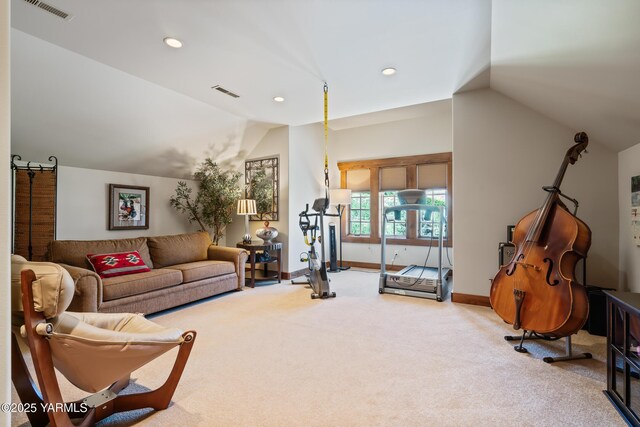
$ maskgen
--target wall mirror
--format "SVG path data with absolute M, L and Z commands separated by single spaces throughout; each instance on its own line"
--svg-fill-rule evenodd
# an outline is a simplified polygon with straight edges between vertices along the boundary
M 245 198 L 256 199 L 257 211 L 257 215 L 252 215 L 248 218 L 252 221 L 278 221 L 279 209 L 279 156 L 256 159 L 245 160 Z

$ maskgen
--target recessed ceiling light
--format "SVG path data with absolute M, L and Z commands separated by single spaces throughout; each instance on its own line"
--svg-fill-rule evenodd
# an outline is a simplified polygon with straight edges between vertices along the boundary
M 182 43 L 180 40 L 170 37 L 165 37 L 163 40 L 165 44 L 173 48 L 181 48 L 183 44 Z
M 280 102 L 278 103 L 284 102 L 284 97 L 280 96 L 276 96 L 272 99 L 276 102 Z
M 385 68 L 382 70 L 382 74 L 386 76 L 390 76 L 396 73 L 396 69 L 391 67 L 387 68 Z

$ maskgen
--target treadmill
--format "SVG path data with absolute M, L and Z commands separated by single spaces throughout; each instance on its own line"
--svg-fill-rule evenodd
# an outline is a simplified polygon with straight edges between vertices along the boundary
M 379 294 L 388 293 L 400 295 L 404 295 L 432 299 L 442 302 L 449 290 L 448 282 L 451 275 L 451 269 L 442 267 L 444 206 L 426 205 L 427 196 L 425 191 L 414 189 L 398 191 L 397 196 L 401 204 L 383 209 L 381 253 L 381 270 L 379 282 Z M 430 217 L 434 212 L 438 211 L 440 220 L 440 231 L 438 249 L 438 268 L 418 265 L 410 265 L 398 272 L 386 272 L 386 229 L 387 215 L 393 212 L 397 219 L 402 211 L 418 211 L 426 210 L 426 217 Z

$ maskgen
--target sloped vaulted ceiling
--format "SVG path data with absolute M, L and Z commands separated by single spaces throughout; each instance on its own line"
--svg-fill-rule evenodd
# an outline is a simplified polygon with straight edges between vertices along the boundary
M 169 176 L 182 176 L 207 154 L 221 152 L 226 159 L 248 150 L 267 128 L 279 125 L 298 125 L 322 121 L 322 84 L 326 80 L 330 88 L 330 118 L 340 118 L 449 98 L 459 88 L 487 87 L 490 49 L 490 0 L 355 0 L 335 1 L 313 0 L 218 0 L 214 1 L 116 0 L 45 0 L 57 8 L 75 15 L 71 21 L 57 18 L 22 0 L 12 0 L 13 52 L 13 151 L 36 161 L 54 153 L 67 165 Z M 185 43 L 181 50 L 172 49 L 161 43 L 164 36 L 175 36 Z M 210 89 L 218 84 L 241 96 L 237 100 Z M 386 66 L 397 67 L 397 74 L 387 78 L 379 72 Z M 279 105 L 271 99 L 278 94 L 287 100 Z
M 639 0 L 457 0 L 453 1 L 431 0 L 253 0 L 181 1 L 149 0 L 47 0 L 54 6 L 75 15 L 72 20 L 62 20 L 22 0 L 12 0 L 12 151 L 36 161 L 55 153 L 65 165 L 167 176 L 186 176 L 206 155 L 224 161 L 242 158 L 272 126 L 305 124 L 322 120 L 322 83 L 329 82 L 331 120 L 445 99 L 459 91 L 488 86 L 576 130 L 586 130 L 593 139 L 618 151 L 640 142 L 640 28 L 635 21 L 640 14 Z M 182 49 L 174 50 L 161 43 L 164 36 L 178 37 L 185 43 Z M 237 100 L 210 89 L 217 83 L 241 96 Z M 395 66 L 399 72 L 390 78 L 380 75 L 381 68 Z M 271 99 L 278 94 L 287 100 L 280 105 Z
M 548 0 L 528 1 L 494 0 L 492 13 L 491 87 L 524 104 L 576 130 L 585 130 L 593 139 L 615 151 L 621 151 L 640 142 L 640 24 L 640 2 L 636 0 Z
M 57 156 L 63 165 L 115 171 L 182 178 L 189 177 L 199 161 L 208 155 L 222 163 L 231 162 L 252 148 L 268 130 L 268 126 L 232 114 L 210 105 L 128 74 L 14 29 L 12 35 L 12 150 L 26 160 L 43 161 L 51 155 Z

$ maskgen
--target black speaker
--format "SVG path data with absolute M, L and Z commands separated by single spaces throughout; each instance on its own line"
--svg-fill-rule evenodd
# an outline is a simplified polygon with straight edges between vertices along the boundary
M 586 322 L 583 328 L 587 330 L 591 335 L 606 336 L 607 334 L 606 305 L 606 296 L 602 290 L 612 290 L 614 289 L 603 288 L 592 286 L 586 286 L 586 288 L 589 304 L 589 314 Z
M 330 246 L 329 255 L 330 265 L 329 271 L 334 272 L 339 271 L 337 263 L 337 250 L 336 229 L 336 225 L 333 223 L 329 223 L 329 240 Z
M 512 243 L 506 242 L 499 242 L 499 267 L 508 264 L 513 258 L 515 254 L 515 247 Z

